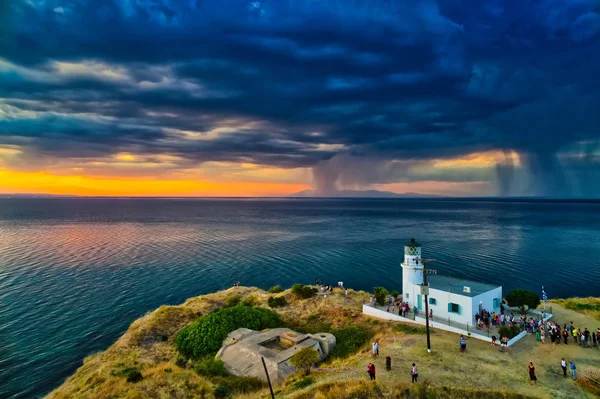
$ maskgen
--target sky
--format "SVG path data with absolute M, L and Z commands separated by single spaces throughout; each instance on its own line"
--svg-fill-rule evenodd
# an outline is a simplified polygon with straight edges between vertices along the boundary
M 0 5 L 0 193 L 34 193 L 103 196 L 284 196 L 310 189 L 315 195 L 334 196 L 340 190 L 377 190 L 463 196 L 517 196 L 600 197 L 600 0 L 403 0 L 212 0 L 7 0 Z

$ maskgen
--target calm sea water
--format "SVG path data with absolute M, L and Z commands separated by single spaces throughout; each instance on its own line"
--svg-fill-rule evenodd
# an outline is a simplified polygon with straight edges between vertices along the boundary
M 600 202 L 528 202 L 435 200 L 289 200 L 75 199 L 0 199 L 0 398 L 36 397 L 47 393 L 75 371 L 86 355 L 105 349 L 118 338 L 137 317 L 164 304 L 178 304 L 190 297 L 229 287 L 233 281 L 264 288 L 277 284 L 288 286 L 298 282 L 310 284 L 317 277 L 334 284 L 340 279 L 349 287 L 367 289 L 381 285 L 394 289 L 401 288 L 401 263 L 404 243 L 413 236 L 422 243 L 424 256 L 438 259 L 435 268 L 442 274 L 503 284 L 505 292 L 519 286 L 539 292 L 542 284 L 550 297 L 600 295 Z

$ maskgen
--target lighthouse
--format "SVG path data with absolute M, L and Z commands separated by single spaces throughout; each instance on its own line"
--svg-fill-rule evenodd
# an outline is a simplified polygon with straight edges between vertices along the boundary
M 403 301 L 408 302 L 411 308 L 415 306 L 421 308 L 420 304 L 416 302 L 422 296 L 414 297 L 417 294 L 413 288 L 423 284 L 423 265 L 421 261 L 421 245 L 412 238 L 409 242 L 404 245 L 404 260 L 401 266 L 403 270 Z

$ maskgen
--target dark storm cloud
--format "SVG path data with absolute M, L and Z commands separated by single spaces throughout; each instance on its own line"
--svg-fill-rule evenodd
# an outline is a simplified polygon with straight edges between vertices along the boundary
M 5 9 L 0 44 L 0 143 L 25 143 L 32 152 L 65 157 L 94 157 L 126 151 L 179 155 L 191 164 L 208 161 L 252 162 L 283 167 L 314 166 L 316 183 L 324 192 L 342 184 L 358 185 L 415 180 L 396 160 L 420 162 L 427 159 L 459 156 L 481 150 L 518 151 L 524 164 L 517 167 L 509 157 L 498 165 L 496 183 L 501 194 L 567 195 L 584 191 L 588 195 L 600 194 L 600 183 L 590 180 L 599 163 L 594 156 L 579 156 L 572 146 L 599 140 L 600 89 L 596 74 L 600 64 L 600 4 L 597 0 L 487 1 L 293 1 L 190 1 L 145 0 L 89 2 L 32 0 L 27 2 L 11 2 Z M 457 171 L 416 175 L 424 180 L 469 181 L 486 178 L 478 172 L 463 176 Z M 514 187 L 521 169 L 530 174 L 528 183 L 517 191 Z M 185 140 L 185 132 L 207 133 L 206 140 Z M 576 162 L 563 153 L 577 154 Z

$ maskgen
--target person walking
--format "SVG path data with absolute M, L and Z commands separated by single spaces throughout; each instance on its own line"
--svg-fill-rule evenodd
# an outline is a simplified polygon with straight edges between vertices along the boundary
M 415 363 L 412 364 L 411 377 L 411 383 L 417 383 L 418 377 L 418 371 L 417 367 Z
M 572 358 L 569 362 L 570 363 L 570 367 L 571 373 L 573 380 L 576 380 L 576 365 L 574 360 L 573 362 Z
M 567 330 L 568 329 L 563 329 L 563 332 L 562 332 L 565 345 L 568 345 L 568 340 L 569 334 Z
M 532 362 L 530 362 L 528 367 L 528 371 L 530 380 L 531 383 L 532 381 L 535 386 L 537 379 L 535 372 L 535 367 L 534 367 Z
M 388 356 L 386 356 L 386 370 L 389 371 L 391 370 L 391 358 L 388 354 Z
M 542 326 L 540 333 L 540 338 L 543 345 L 545 342 L 545 330 Z
M 378 345 L 376 341 L 373 341 L 372 345 L 372 349 L 373 357 L 377 357 L 378 353 Z
M 563 357 L 560 362 L 561 368 L 562 368 L 564 377 L 568 376 L 567 375 L 567 364 L 565 358 Z
M 371 381 L 376 379 L 375 370 L 375 365 L 371 363 L 370 362 L 367 366 L 367 370 Z
M 462 333 L 460 336 L 459 342 L 460 348 L 460 352 L 465 352 L 466 350 L 466 339 Z

